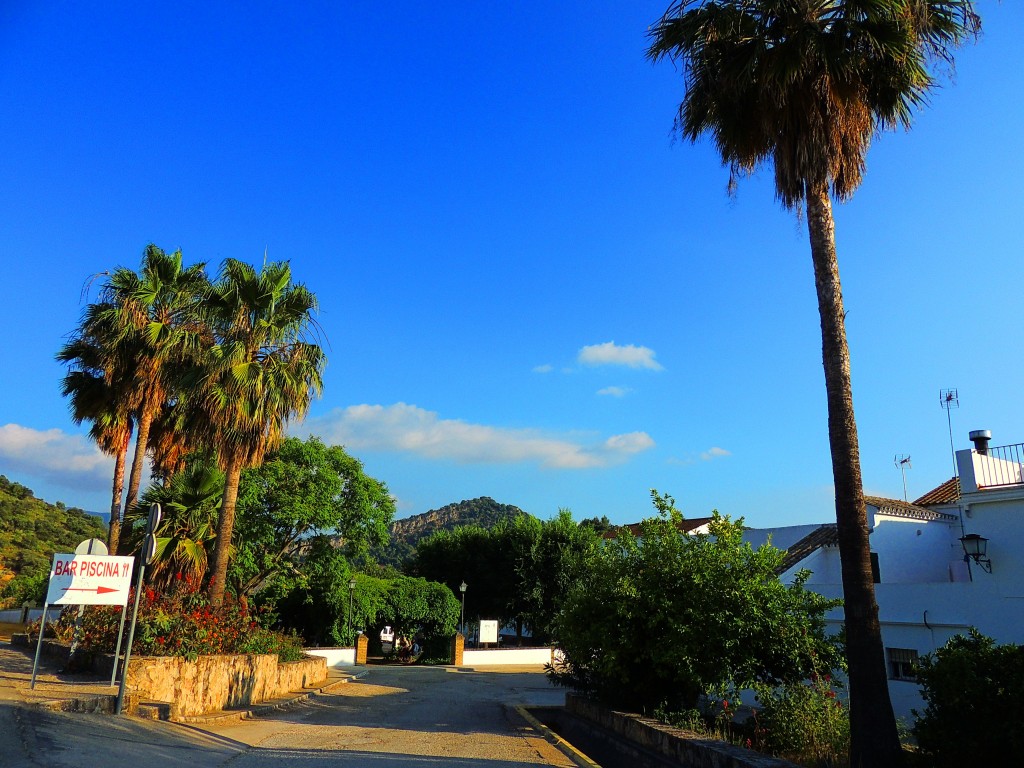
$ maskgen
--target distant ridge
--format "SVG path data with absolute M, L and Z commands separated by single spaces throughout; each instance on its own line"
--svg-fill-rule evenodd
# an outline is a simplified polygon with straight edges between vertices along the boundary
M 106 539 L 106 526 L 98 517 L 77 508 L 66 506 L 62 503 L 50 504 L 35 497 L 31 489 L 0 474 L 0 588 L 13 577 L 23 574 L 27 576 L 47 575 L 54 552 L 72 552 L 81 541 L 91 538 Z
M 475 499 L 461 501 L 393 522 L 390 527 L 391 540 L 390 544 L 371 553 L 371 558 L 382 564 L 390 565 L 400 568 L 412 556 L 419 541 L 441 530 L 451 530 L 459 526 L 476 525 L 488 529 L 505 520 L 529 514 L 515 505 L 501 504 L 489 497 L 480 497 Z

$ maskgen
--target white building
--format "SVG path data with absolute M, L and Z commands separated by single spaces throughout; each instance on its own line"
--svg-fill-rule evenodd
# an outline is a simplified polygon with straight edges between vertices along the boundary
M 866 497 L 872 555 L 875 562 L 876 594 L 890 681 L 890 692 L 896 715 L 912 722 L 912 709 L 924 709 L 912 668 L 918 658 L 941 647 L 951 636 L 964 633 L 972 626 L 1001 643 L 1024 643 L 1024 444 L 988 448 L 986 433 L 970 433 L 977 447 L 956 453 L 960 484 L 955 477 L 912 503 L 874 497 Z M 780 577 L 787 582 L 802 568 L 813 572 L 806 586 L 828 597 L 843 597 L 835 524 L 749 530 L 744 537 L 756 546 L 770 537 L 774 545 L 788 552 Z M 988 549 L 975 559 L 966 556 L 962 538 L 985 544 Z M 843 617 L 842 608 L 829 614 L 830 621 L 840 627 Z

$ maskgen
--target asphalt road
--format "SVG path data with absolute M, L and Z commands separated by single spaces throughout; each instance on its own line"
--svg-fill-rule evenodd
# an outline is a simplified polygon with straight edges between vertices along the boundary
M 540 673 L 484 671 L 460 672 L 445 668 L 413 667 L 370 667 L 365 677 L 272 716 L 212 726 L 198 727 L 100 715 L 65 714 L 37 710 L 0 708 L 0 767 L 5 768 L 117 768 L 124 765 L 159 768 L 269 768 L 273 766 L 369 766 L 373 768 L 422 768 L 435 766 L 515 768 L 526 766 L 573 766 L 572 762 L 525 724 L 511 708 L 514 704 L 550 705 L 562 703 L 562 692 L 551 688 Z

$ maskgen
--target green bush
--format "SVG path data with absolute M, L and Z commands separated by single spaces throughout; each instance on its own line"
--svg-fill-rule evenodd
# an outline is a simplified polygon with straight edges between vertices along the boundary
M 939 650 L 922 658 L 918 670 L 918 677 L 926 707 L 923 713 L 914 712 L 917 721 L 912 729 L 921 750 L 937 768 L 970 765 L 1024 765 L 1024 646 L 1011 644 L 1000 645 L 972 628 L 967 636 L 961 635 L 952 638 Z
M 643 521 L 641 538 L 624 533 L 595 552 L 587 578 L 571 586 L 556 621 L 556 633 L 566 660 L 548 669 L 552 680 L 637 712 L 680 711 L 696 707 L 703 696 L 718 691 L 749 688 L 759 684 L 774 686 L 806 680 L 813 672 L 838 669 L 841 663 L 837 642 L 825 634 L 824 613 L 837 604 L 804 588 L 807 571 L 787 586 L 776 575 L 784 553 L 768 545 L 755 549 L 742 541 L 742 520 L 733 522 L 715 512 L 706 534 L 681 534 L 682 517 L 670 497 L 653 496 L 661 516 Z

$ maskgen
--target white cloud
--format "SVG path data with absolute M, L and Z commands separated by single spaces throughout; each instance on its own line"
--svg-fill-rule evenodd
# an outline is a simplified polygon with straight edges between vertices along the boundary
M 357 405 L 335 410 L 326 416 L 306 420 L 300 428 L 303 433 L 316 434 L 329 441 L 342 444 L 353 450 L 387 451 L 408 453 L 425 458 L 470 463 L 497 464 L 536 462 L 547 468 L 580 469 L 605 466 L 619 462 L 654 445 L 654 441 L 643 431 L 610 437 L 602 443 L 586 444 L 578 440 L 548 434 L 532 429 L 513 429 L 470 423 L 461 420 L 440 418 L 438 414 L 413 405 L 398 403 L 390 406 L 374 405 Z
M 58 429 L 41 431 L 11 423 L 0 427 L 0 457 L 5 465 L 26 474 L 47 479 L 67 487 L 97 490 L 109 486 L 112 478 L 113 460 L 102 453 L 93 443 L 83 436 L 67 434 Z
M 730 456 L 731 452 L 725 449 L 718 447 L 713 447 L 701 453 L 700 458 L 704 461 L 709 461 L 725 457 Z
M 544 374 L 549 373 L 553 370 L 553 366 L 549 364 L 544 364 L 533 367 L 533 372 L 538 373 Z
M 688 454 L 682 458 L 672 457 L 667 460 L 669 464 L 684 466 L 692 465 L 698 461 L 712 461 L 721 458 L 731 456 L 731 452 L 725 449 L 718 447 L 712 447 L 698 454 Z
M 602 365 L 620 365 L 632 368 L 644 368 L 652 370 L 662 370 L 663 368 L 655 359 L 655 352 L 647 347 L 632 345 L 619 346 L 613 341 L 600 344 L 584 346 L 578 353 L 577 360 L 582 364 L 595 366 Z
M 597 391 L 597 394 L 603 396 L 622 397 L 631 392 L 633 390 L 627 387 L 609 386 Z

